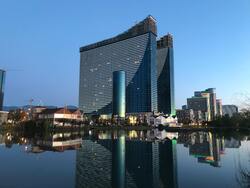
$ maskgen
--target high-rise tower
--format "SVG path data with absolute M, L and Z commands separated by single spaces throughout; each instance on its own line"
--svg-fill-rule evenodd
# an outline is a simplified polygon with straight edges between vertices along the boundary
M 5 71 L 0 69 L 0 112 L 3 108 L 3 104 L 4 96 L 4 92 L 5 80 L 5 76 L 6 72 Z
M 158 99 L 158 111 L 162 113 L 171 115 L 175 115 L 175 109 L 174 78 L 174 60 L 173 43 L 173 39 L 172 35 L 168 34 L 167 35 L 163 37 L 158 41 L 157 42 L 157 69 L 158 75 L 157 73 L 158 80 L 157 78 Z
M 157 32 L 155 19 L 151 16 L 149 16 L 125 32 L 115 37 L 80 48 L 80 75 L 79 98 L 79 108 L 86 113 L 112 114 L 113 108 L 112 102 L 113 82 L 112 76 L 113 72 L 122 70 L 126 72 L 126 112 L 129 113 L 148 112 L 157 111 L 157 78 L 156 55 L 156 38 Z

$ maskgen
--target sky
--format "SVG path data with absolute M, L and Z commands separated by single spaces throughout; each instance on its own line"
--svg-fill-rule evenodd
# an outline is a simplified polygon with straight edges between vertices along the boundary
M 174 38 L 175 80 L 175 92 L 176 104 L 177 108 L 186 103 L 186 98 L 191 97 L 195 90 L 202 90 L 212 87 L 216 88 L 218 98 L 222 99 L 224 104 L 237 103 L 241 94 L 250 93 L 250 0 L 140 0 L 107 0 L 103 1 L 97 0 L 45 0 L 41 1 L 27 0 L 0 0 L 0 68 L 7 70 L 4 106 L 28 104 L 30 99 L 34 99 L 34 104 L 65 106 L 63 105 L 78 105 L 79 79 L 80 56 L 79 47 L 112 37 L 126 30 L 150 14 L 157 19 L 158 37 L 171 33 Z

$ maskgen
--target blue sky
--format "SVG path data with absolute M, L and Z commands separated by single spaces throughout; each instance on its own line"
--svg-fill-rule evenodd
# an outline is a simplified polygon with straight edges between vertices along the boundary
M 23 1 L 17 0 L 1 0 L 0 5 L 0 67 L 8 70 L 5 91 L 5 105 L 20 105 L 27 104 L 29 99 L 33 98 L 36 105 L 40 101 L 46 105 L 64 105 L 69 104 L 78 105 L 79 65 L 79 47 L 111 37 L 124 31 L 151 13 L 157 20 L 159 37 L 169 32 L 174 35 L 175 65 L 175 83 L 176 103 L 178 108 L 186 102 L 186 98 L 192 96 L 194 90 L 200 90 L 210 87 L 216 87 L 218 97 L 223 99 L 223 104 L 235 103 L 239 93 L 250 92 L 250 0 L 244 0 L 150 0 L 128 0 L 124 1 L 116 0 L 76 0 L 72 1 L 64 0 L 45 0 L 41 1 L 27 0 Z

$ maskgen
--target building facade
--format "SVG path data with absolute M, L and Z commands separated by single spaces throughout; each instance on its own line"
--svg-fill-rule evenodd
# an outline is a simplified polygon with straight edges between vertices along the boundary
M 223 116 L 228 115 L 230 117 L 234 116 L 233 115 L 238 113 L 238 107 L 235 105 L 224 105 L 222 106 Z
M 6 72 L 5 71 L 0 69 L 0 111 L 3 110 L 3 106 L 4 96 L 4 92 L 5 82 L 5 78 Z
M 220 99 L 216 99 L 216 104 L 217 108 L 216 106 L 217 110 L 217 117 L 222 117 L 223 113 L 222 106 L 222 100 Z
M 216 96 L 216 89 L 214 88 L 209 88 L 203 91 L 197 91 L 195 92 L 195 96 L 200 97 L 203 95 L 201 94 L 209 94 L 209 100 L 210 110 L 210 114 L 211 120 L 214 120 L 216 117 L 217 113 Z
M 207 93 L 203 93 L 200 97 L 196 96 L 187 99 L 187 103 L 188 109 L 193 109 L 195 111 L 201 111 L 203 115 L 204 119 L 204 121 L 211 121 L 210 104 L 210 95 Z
M 45 120 L 50 122 L 54 124 L 55 125 L 64 125 L 65 122 L 79 122 L 83 120 L 83 116 L 82 112 L 78 109 L 73 109 L 61 108 L 57 108 L 55 109 L 46 109 L 41 112 L 38 116 L 38 119 L 41 120 Z
M 195 118 L 193 109 L 179 109 L 181 110 L 176 110 L 176 115 L 178 119 L 178 122 L 181 123 L 185 124 L 189 124 L 193 123 Z
M 173 39 L 172 35 L 168 34 L 157 41 L 157 76 L 158 98 L 158 111 L 162 113 L 171 115 L 175 115 L 175 111 L 174 80 L 174 60 L 173 43 Z
M 114 71 L 118 71 L 122 70 L 126 72 L 126 112 L 129 113 L 150 112 L 157 111 L 157 78 L 156 55 L 156 35 L 157 37 L 156 20 L 151 16 L 148 17 L 131 28 L 127 31 L 115 37 L 80 48 L 80 75 L 79 98 L 79 108 L 86 113 L 108 114 L 112 114 L 113 110 L 112 97 L 112 91 L 113 81 L 112 76 Z
M 194 124 L 198 125 L 204 123 L 202 122 L 206 121 L 205 116 L 204 118 L 204 113 L 201 113 L 203 112 L 199 110 L 195 111 L 192 109 L 178 109 L 180 110 L 176 110 L 176 115 L 178 119 L 178 122 L 184 124 Z
M 9 112 L 5 111 L 0 111 L 0 125 L 4 124 L 2 123 L 7 123 L 8 119 L 8 116 Z

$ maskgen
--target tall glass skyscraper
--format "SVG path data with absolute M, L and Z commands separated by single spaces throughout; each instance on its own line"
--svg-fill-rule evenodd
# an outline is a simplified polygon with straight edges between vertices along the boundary
M 80 48 L 80 75 L 79 98 L 79 108 L 86 113 L 108 114 L 112 114 L 113 110 L 112 98 L 113 86 L 113 72 L 116 71 L 122 70 L 126 72 L 126 112 L 129 113 L 148 112 L 157 111 L 157 78 L 156 55 L 156 37 L 157 33 L 156 22 L 152 16 L 149 16 L 125 32 L 115 37 Z
M 158 80 L 157 78 L 158 94 L 158 111 L 165 114 L 174 115 L 176 114 L 175 109 L 174 78 L 174 60 L 173 43 L 173 39 L 172 35 L 168 34 L 160 39 L 157 43 L 157 69 L 158 75 L 157 73 Z
M 4 92 L 5 80 L 5 76 L 6 72 L 5 71 L 0 69 L 0 112 L 3 108 L 3 104 L 4 96 Z

